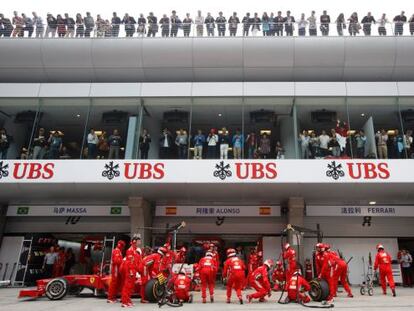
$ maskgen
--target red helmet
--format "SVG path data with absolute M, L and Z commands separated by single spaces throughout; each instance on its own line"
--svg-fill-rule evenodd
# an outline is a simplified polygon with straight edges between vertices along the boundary
M 229 249 L 228 249 L 226 253 L 227 253 L 227 256 L 228 258 L 233 257 L 237 254 L 236 253 L 235 249 L 231 248 Z
M 278 260 L 277 262 L 276 260 L 276 266 L 280 267 L 281 266 L 284 264 L 282 262 Z
M 376 248 L 377 250 L 384 249 L 384 246 L 381 244 L 377 244 Z
M 157 254 L 164 255 L 168 252 L 168 249 L 165 247 L 159 247 L 157 252 L 159 253 Z
M 117 244 L 117 247 L 121 249 L 123 249 L 124 248 L 126 244 L 123 240 L 119 240 Z
M 230 253 L 235 253 L 236 252 L 235 249 L 231 248 L 229 248 L 228 250 L 227 248 L 226 254 L 228 255 Z
M 292 246 L 288 243 L 285 243 L 284 245 L 284 249 L 287 250 Z
M 265 265 L 269 268 L 273 267 L 274 265 L 274 261 L 271 259 L 267 259 L 266 261 L 265 259 L 264 265 Z
M 329 250 L 331 247 L 331 245 L 327 243 L 323 244 L 323 245 L 326 250 Z

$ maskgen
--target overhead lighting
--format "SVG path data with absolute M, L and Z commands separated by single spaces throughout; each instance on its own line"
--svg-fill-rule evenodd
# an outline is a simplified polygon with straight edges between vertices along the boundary
M 376 201 L 371 201 L 370 200 L 369 205 L 376 205 Z
M 220 117 L 222 117 L 222 114 L 220 113 L 217 115 Z
M 361 117 L 365 117 L 365 114 L 363 113 L 361 113 Z
M 77 114 L 76 117 L 79 118 L 82 116 L 79 114 Z

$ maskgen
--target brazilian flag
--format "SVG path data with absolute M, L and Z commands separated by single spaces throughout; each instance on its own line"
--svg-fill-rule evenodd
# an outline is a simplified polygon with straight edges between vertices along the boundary
M 110 214 L 113 215 L 121 215 L 122 213 L 122 207 L 111 207 Z
M 28 215 L 29 211 L 29 207 L 18 207 L 17 211 L 17 215 Z

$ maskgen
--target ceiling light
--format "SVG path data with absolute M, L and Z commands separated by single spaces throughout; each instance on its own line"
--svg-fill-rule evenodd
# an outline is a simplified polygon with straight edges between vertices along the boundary
M 79 118 L 82 116 L 79 114 L 77 114 L 76 117 Z
M 365 114 L 363 113 L 361 113 L 361 117 L 365 117 Z
M 376 201 L 371 201 L 370 200 L 369 205 L 376 205 Z
M 217 115 L 220 117 L 222 117 L 222 114 L 220 113 Z

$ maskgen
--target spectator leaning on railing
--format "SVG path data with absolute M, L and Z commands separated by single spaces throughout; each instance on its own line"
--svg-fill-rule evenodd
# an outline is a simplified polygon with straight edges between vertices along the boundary
M 329 36 L 331 20 L 325 9 L 318 20 L 315 11 L 311 11 L 311 15 L 307 19 L 305 13 L 301 13 L 301 17 L 297 22 L 289 10 L 283 17 L 280 10 L 276 15 L 272 12 L 254 13 L 253 17 L 248 13 L 240 20 L 235 11 L 227 20 L 223 12 L 219 12 L 217 18 L 208 13 L 205 19 L 199 10 L 194 19 L 190 17 L 190 13 L 186 13 L 186 17 L 182 21 L 174 10 L 170 17 L 165 14 L 159 21 L 152 12 L 145 18 L 143 14 L 139 14 L 136 19 L 133 15 L 126 14 L 122 20 L 115 11 L 109 20 L 98 14 L 95 22 L 89 11 L 84 19 L 79 12 L 74 20 L 68 13 L 58 14 L 55 19 L 54 14 L 48 13 L 45 21 L 33 11 L 33 18 L 25 14 L 14 11 L 12 19 L 5 18 L 4 14 L 0 14 L 0 37 L 32 37 L 34 32 L 37 38 L 55 38 L 57 33 L 59 38 L 86 37 L 119 37 L 120 25 L 125 24 L 125 37 L 153 37 L 157 35 L 160 25 L 162 37 L 178 37 L 182 28 L 184 37 L 190 37 L 194 26 L 193 36 L 203 37 L 205 28 L 208 36 L 214 36 L 216 27 L 220 37 L 225 37 L 228 28 L 230 36 L 236 37 L 239 23 L 243 24 L 242 36 L 249 36 L 250 30 L 255 37 L 261 33 L 265 36 L 283 36 L 283 32 L 288 36 L 307 36 L 307 29 L 310 36 L 316 36 L 319 28 L 323 36 Z M 409 35 L 414 35 L 414 14 L 408 19 L 403 11 L 389 22 L 384 13 L 377 21 L 369 11 L 359 23 L 358 12 L 354 12 L 346 21 L 342 12 L 333 24 L 337 26 L 338 36 L 343 36 L 343 30 L 347 28 L 350 36 L 356 36 L 362 30 L 365 36 L 370 36 L 372 32 L 372 24 L 378 24 L 378 35 L 383 36 L 387 35 L 387 24 L 391 22 L 393 27 L 392 31 L 395 36 L 403 35 L 405 26 L 408 22 Z

